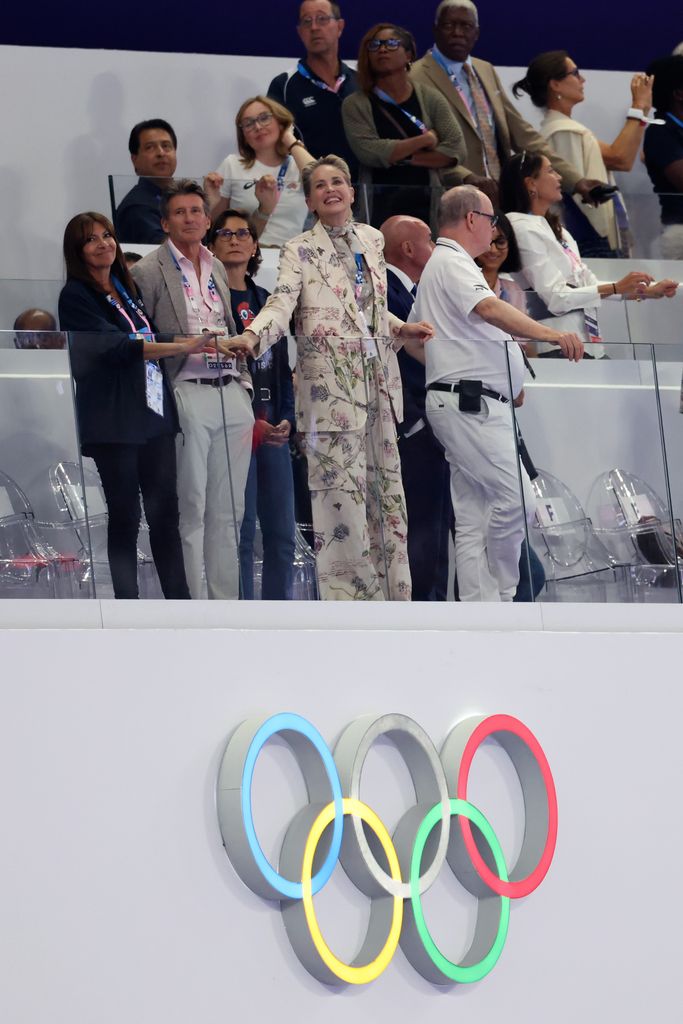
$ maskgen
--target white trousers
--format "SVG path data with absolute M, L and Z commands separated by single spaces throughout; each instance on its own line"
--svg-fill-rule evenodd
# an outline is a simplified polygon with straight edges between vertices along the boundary
M 244 512 L 245 489 L 250 462 L 254 418 L 249 394 L 237 380 L 221 389 L 180 380 L 174 388 L 182 433 L 177 440 L 177 462 L 180 529 L 187 580 L 192 599 L 202 598 L 202 574 L 205 566 L 208 596 L 212 599 L 237 599 L 239 595 L 239 533 Z M 221 398 L 225 417 L 224 425 Z
M 426 402 L 427 416 L 437 438 L 444 446 L 451 471 L 451 493 L 455 517 L 455 555 L 460 601 L 511 601 L 515 594 L 519 579 L 519 561 L 524 532 L 524 516 L 531 522 L 535 511 L 535 501 L 529 478 L 523 466 L 518 467 L 517 448 L 510 405 L 482 397 L 480 413 L 462 413 L 458 407 L 459 395 L 428 390 Z M 520 493 L 520 471 L 524 496 L 524 505 Z

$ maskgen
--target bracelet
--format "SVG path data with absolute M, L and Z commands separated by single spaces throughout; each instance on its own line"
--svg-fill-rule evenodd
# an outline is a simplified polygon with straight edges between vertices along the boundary
M 292 149 L 297 146 L 299 146 L 303 148 L 305 148 L 304 144 L 301 140 L 295 139 L 295 140 L 290 146 L 288 149 L 288 153 L 291 153 Z
M 644 127 L 647 123 L 647 115 L 640 108 L 630 107 L 626 114 L 626 119 L 631 119 L 638 120 Z
M 616 295 L 618 294 L 617 289 L 616 283 L 612 283 L 613 294 Z

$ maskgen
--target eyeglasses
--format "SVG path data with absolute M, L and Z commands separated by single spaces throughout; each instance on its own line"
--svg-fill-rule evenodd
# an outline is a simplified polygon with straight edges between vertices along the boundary
M 486 217 L 490 222 L 491 229 L 495 228 L 498 223 L 499 217 L 495 214 L 489 214 L 482 211 L 474 210 L 470 212 L 476 215 Z
M 239 124 L 243 132 L 250 132 L 257 127 L 264 127 L 272 121 L 274 114 L 269 111 L 265 111 L 255 117 L 245 119 Z
M 241 228 L 233 231 L 229 229 L 224 228 L 216 231 L 215 236 L 217 238 L 225 238 L 226 240 L 230 240 L 234 237 L 243 240 L 251 237 L 251 232 L 246 228 Z
M 324 14 L 319 14 L 314 17 L 308 16 L 299 20 L 298 24 L 300 28 L 309 29 L 315 25 L 315 27 L 325 27 L 333 20 L 338 20 L 334 15 Z
M 491 241 L 491 246 L 499 250 L 507 249 L 509 244 L 507 238 L 503 235 L 499 235 Z
M 402 45 L 402 41 L 394 37 L 386 39 L 373 39 L 367 42 L 367 50 L 370 52 L 376 52 L 383 48 L 385 48 L 390 51 L 395 51 Z
M 578 79 L 582 77 L 580 69 L 576 67 L 570 71 L 568 71 L 561 77 L 564 78 L 571 76 L 573 76 Z

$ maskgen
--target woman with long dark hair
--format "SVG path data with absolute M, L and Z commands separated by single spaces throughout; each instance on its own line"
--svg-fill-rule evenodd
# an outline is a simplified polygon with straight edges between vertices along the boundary
M 207 349 L 207 336 L 155 342 L 153 325 L 128 270 L 111 222 L 99 212 L 84 212 L 73 217 L 66 226 L 63 244 L 67 279 L 59 298 L 60 329 L 70 332 L 70 350 L 72 371 L 76 387 L 76 411 L 82 453 L 94 459 L 101 479 L 108 510 L 108 553 L 115 598 L 138 598 L 137 541 L 140 523 L 140 491 L 143 498 L 153 556 L 165 598 L 189 599 L 179 534 L 176 483 L 175 437 L 179 429 L 175 402 L 160 360 Z
M 501 205 L 513 226 L 521 258 L 521 278 L 533 294 L 528 295 L 529 311 L 533 318 L 556 328 L 577 333 L 591 349 L 586 355 L 599 358 L 605 354 L 599 324 L 599 306 L 603 300 L 618 297 L 639 299 L 669 297 L 676 293 L 677 283 L 666 279 L 654 285 L 652 276 L 636 269 L 615 282 L 600 282 L 582 260 L 576 241 L 561 223 L 553 207 L 561 201 L 561 179 L 543 154 L 523 152 L 512 157 L 503 168 L 500 180 Z M 549 346 L 539 345 L 539 355 L 554 356 L 555 352 L 547 351 Z

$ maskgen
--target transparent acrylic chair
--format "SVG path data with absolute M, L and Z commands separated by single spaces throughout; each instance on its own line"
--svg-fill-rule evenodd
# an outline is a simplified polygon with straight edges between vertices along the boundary
M 538 475 L 532 484 L 536 502 L 535 519 L 530 532 L 530 540 L 543 565 L 546 576 L 546 585 L 538 600 L 593 602 L 630 601 L 627 572 L 603 545 L 596 535 L 591 522 L 577 498 L 564 483 L 545 470 L 538 470 Z
M 588 508 L 594 522 L 596 534 L 615 560 L 629 564 L 631 581 L 636 601 L 651 602 L 677 601 L 676 566 L 680 569 L 682 552 L 680 547 L 681 529 L 680 520 L 674 520 L 675 538 L 672 534 L 672 522 L 668 507 L 650 485 L 630 472 L 616 468 L 599 476 L 592 485 L 588 501 Z
M 74 538 L 78 549 L 78 556 L 83 568 L 80 579 L 80 588 L 89 588 L 95 582 L 98 598 L 110 598 L 114 596 L 107 552 L 107 538 L 108 516 L 104 495 L 98 474 L 84 465 L 81 478 L 81 467 L 76 463 L 64 461 L 50 468 L 49 473 L 50 482 L 60 516 L 59 522 L 51 525 L 58 529 L 68 529 Z M 141 598 L 162 598 L 153 558 L 138 547 L 138 573 Z M 141 531 L 147 528 L 143 521 Z
M 27 497 L 14 480 L 0 471 L 0 597 L 10 598 L 70 598 L 74 596 L 74 576 L 78 566 L 77 558 L 72 554 L 61 554 L 53 548 L 43 533 L 41 525 L 37 522 Z

